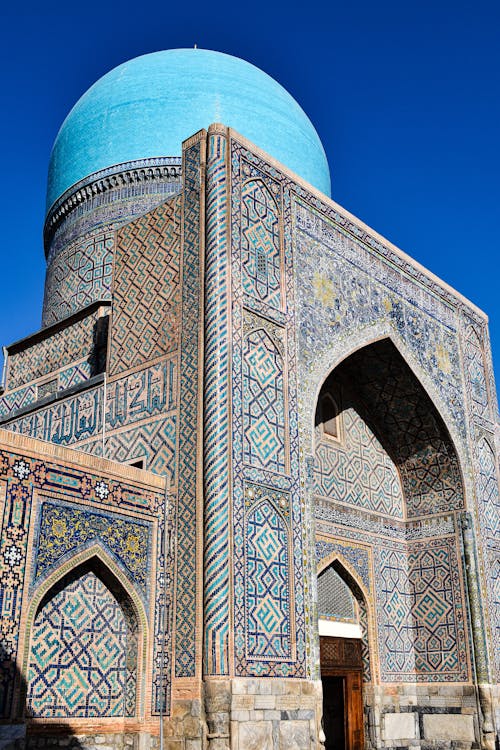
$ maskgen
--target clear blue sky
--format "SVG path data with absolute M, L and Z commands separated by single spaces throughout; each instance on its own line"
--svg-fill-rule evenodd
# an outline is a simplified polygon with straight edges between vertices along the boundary
M 124 60 L 155 50 L 196 45 L 243 57 L 266 71 L 290 91 L 313 121 L 323 142 L 331 166 L 334 199 L 465 295 L 489 315 L 495 365 L 500 377 L 499 233 L 496 225 L 500 204 L 500 4 L 496 2 L 363 2 L 278 3 L 274 2 L 220 3 L 114 2 L 87 0 L 83 3 L 29 2 L 3 8 L 0 26 L 3 116 L 0 121 L 4 178 L 1 183 L 3 280 L 0 307 L 0 343 L 7 344 L 40 328 L 44 273 L 42 241 L 46 174 L 51 147 L 61 122 L 80 95 L 99 77 Z

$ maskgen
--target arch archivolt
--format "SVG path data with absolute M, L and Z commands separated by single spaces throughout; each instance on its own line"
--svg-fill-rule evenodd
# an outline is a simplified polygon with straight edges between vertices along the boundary
M 96 543 L 86 549 L 75 554 L 53 570 L 49 576 L 43 580 L 35 590 L 22 617 L 25 623 L 24 634 L 24 642 L 20 644 L 19 652 L 21 656 L 22 666 L 22 674 L 27 676 L 32 645 L 33 626 L 37 615 L 44 601 L 64 578 L 87 564 L 99 579 L 105 573 L 103 584 L 107 586 L 106 579 L 108 578 L 116 585 L 126 602 L 130 602 L 137 626 L 137 669 L 136 692 L 136 717 L 143 715 L 144 711 L 145 691 L 145 675 L 147 663 L 148 633 L 147 615 L 142 600 L 133 583 L 100 545 Z
M 460 434 L 452 415 L 433 380 L 422 367 L 407 344 L 388 321 L 380 321 L 357 330 L 346 332 L 342 339 L 333 346 L 325 348 L 309 371 L 304 374 L 304 387 L 299 405 L 304 433 L 305 444 L 309 444 L 311 455 L 314 455 L 315 443 L 314 420 L 319 394 L 326 379 L 341 363 L 354 353 L 379 341 L 389 339 L 413 373 L 426 392 L 444 423 L 448 431 L 457 454 L 464 490 L 465 508 L 469 509 L 473 507 L 473 485 L 471 473 L 464 468 L 471 465 L 465 439 Z

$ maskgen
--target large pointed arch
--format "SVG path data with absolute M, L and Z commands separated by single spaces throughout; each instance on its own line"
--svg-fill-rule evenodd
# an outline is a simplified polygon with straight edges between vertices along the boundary
M 318 400 L 325 381 L 347 360 L 358 352 L 385 340 L 390 341 L 399 354 L 402 360 L 412 373 L 416 381 L 426 394 L 449 435 L 452 447 L 457 456 L 457 467 L 459 472 L 464 495 L 464 508 L 472 508 L 473 489 L 470 473 L 463 469 L 470 464 L 465 438 L 461 433 L 450 410 L 433 380 L 420 364 L 410 348 L 388 322 L 378 322 L 344 339 L 345 344 L 327 349 L 319 356 L 315 369 L 308 374 L 302 405 L 305 425 L 309 424 L 309 436 L 312 454 L 314 454 L 315 440 L 314 422 Z
M 309 407 L 307 414 L 314 414 L 314 407 L 316 403 L 323 383 L 330 373 L 351 355 L 364 348 L 383 339 L 389 339 L 397 349 L 404 360 L 427 393 L 446 425 L 458 451 L 466 456 L 464 439 L 460 436 L 449 408 L 436 387 L 433 380 L 419 363 L 408 345 L 388 322 L 378 322 L 373 325 L 369 325 L 343 340 L 343 345 L 327 348 L 318 357 L 315 368 L 311 372 L 308 379 L 308 402 L 305 408 Z

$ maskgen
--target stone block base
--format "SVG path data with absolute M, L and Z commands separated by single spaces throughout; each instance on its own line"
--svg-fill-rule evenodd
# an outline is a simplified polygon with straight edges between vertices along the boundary
M 301 680 L 253 678 L 236 678 L 232 680 L 210 680 L 205 683 L 205 703 L 208 731 L 208 750 L 318 750 L 322 746 L 319 742 L 321 710 L 321 683 Z
M 398 685 L 364 686 L 365 716 L 365 747 L 371 750 L 393 749 L 434 750 L 495 750 L 495 735 L 493 730 L 491 690 L 485 686 L 438 684 L 402 684 Z

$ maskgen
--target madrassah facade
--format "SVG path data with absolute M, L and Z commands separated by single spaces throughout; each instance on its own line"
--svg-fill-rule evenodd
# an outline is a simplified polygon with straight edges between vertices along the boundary
M 495 433 L 498 417 L 486 317 L 480 310 L 330 199 L 329 167 L 314 127 L 291 96 L 265 74 L 242 60 L 205 50 L 172 50 L 137 58 L 108 73 L 79 100 L 61 127 L 51 157 L 44 236 L 47 270 L 41 330 L 6 347 L 0 406 L 0 606 L 1 612 L 0 747 L 99 750 L 230 750 L 495 749 L 500 729 L 500 495 Z

